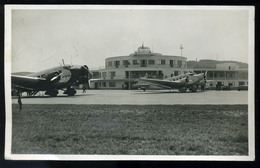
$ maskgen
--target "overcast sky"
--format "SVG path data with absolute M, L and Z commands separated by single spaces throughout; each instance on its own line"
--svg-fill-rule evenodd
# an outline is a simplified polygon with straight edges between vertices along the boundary
M 169 55 L 181 56 L 180 44 L 184 45 L 183 54 L 188 60 L 205 59 L 231 60 L 244 62 L 248 62 L 248 28 L 249 16 L 247 10 L 179 10 L 173 9 L 157 10 L 159 9 L 149 10 L 123 9 L 119 10 L 105 9 L 57 10 L 30 10 L 13 10 L 12 15 L 12 72 L 25 71 L 39 71 L 50 67 L 59 65 L 63 58 L 67 64 L 71 63 L 77 65 L 85 64 L 92 68 L 97 68 L 105 65 L 105 58 L 111 57 L 128 55 L 144 43 L 144 45 L 150 47 L 154 52 Z

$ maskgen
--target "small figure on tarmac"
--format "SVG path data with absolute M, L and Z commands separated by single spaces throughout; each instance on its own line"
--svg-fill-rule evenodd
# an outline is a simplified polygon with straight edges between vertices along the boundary
M 18 97 L 19 111 L 23 110 L 22 109 L 22 104 L 21 97 L 20 93 L 18 93 Z
M 83 90 L 82 94 L 83 93 L 86 93 L 86 87 L 84 85 Z

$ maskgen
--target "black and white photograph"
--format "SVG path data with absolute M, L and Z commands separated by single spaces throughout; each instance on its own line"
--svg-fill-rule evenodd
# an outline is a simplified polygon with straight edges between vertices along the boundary
M 254 84 L 255 80 L 254 53 L 254 6 L 224 6 L 124 5 L 5 5 L 5 94 L 6 120 L 5 143 L 5 160 L 85 160 L 89 161 L 120 160 L 204 161 L 255 161 L 255 131 Z

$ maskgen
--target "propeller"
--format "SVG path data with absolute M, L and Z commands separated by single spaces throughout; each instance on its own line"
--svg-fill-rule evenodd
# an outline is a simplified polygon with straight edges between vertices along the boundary
M 53 83 L 60 82 L 66 82 L 70 80 L 71 76 L 71 71 L 67 69 L 62 69 L 61 71 L 53 73 L 51 79 L 49 81 Z
M 93 75 L 91 71 L 89 69 L 87 65 L 83 65 L 81 68 L 82 83 L 85 84 L 83 83 L 87 83 L 89 88 L 90 88 L 90 81 L 89 78 L 90 80 L 90 75 Z
M 57 72 L 55 72 L 54 75 L 55 76 L 50 79 L 51 82 L 58 80 L 56 81 L 59 81 L 61 77 L 59 73 Z
M 185 80 L 188 84 L 189 81 L 189 76 L 187 76 Z

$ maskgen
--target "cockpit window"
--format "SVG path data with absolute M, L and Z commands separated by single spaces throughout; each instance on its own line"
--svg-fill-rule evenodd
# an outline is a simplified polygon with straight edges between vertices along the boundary
M 66 69 L 71 69 L 71 66 L 69 65 L 67 65 L 62 68 Z

